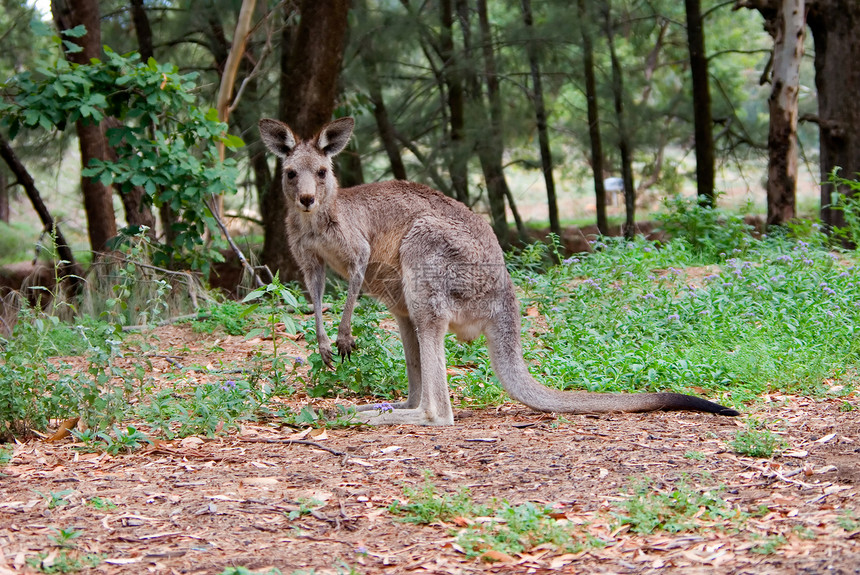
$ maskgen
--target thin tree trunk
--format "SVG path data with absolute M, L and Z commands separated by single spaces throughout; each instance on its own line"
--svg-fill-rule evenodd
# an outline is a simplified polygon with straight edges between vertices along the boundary
M 542 167 L 547 193 L 547 200 L 549 215 L 550 231 L 560 237 L 561 232 L 553 174 L 553 166 L 547 126 L 547 116 L 545 108 L 539 60 L 534 37 L 531 0 L 521 0 L 521 5 L 524 23 L 529 35 L 526 44 L 526 48 L 532 80 L 532 99 L 536 117 Z
M 468 160 L 470 153 L 465 138 L 465 97 L 462 76 L 458 60 L 455 54 L 453 38 L 453 12 L 451 0 L 440 0 L 441 24 L 441 32 L 439 48 L 439 54 L 443 61 L 443 67 L 442 71 L 448 95 L 447 102 L 450 115 L 450 143 L 448 151 L 448 156 L 453 190 L 458 200 L 469 205 L 468 177 Z
M 231 100 L 239 68 L 251 29 L 252 20 L 257 0 L 243 0 L 241 5 L 233 38 L 227 58 L 222 72 L 216 104 L 219 121 L 226 123 L 229 119 Z M 225 159 L 225 146 L 224 142 L 218 142 L 217 146 L 221 160 Z
M 603 235 L 609 234 L 606 206 L 606 193 L 604 183 L 604 162 L 600 129 L 594 65 L 593 43 L 589 27 L 591 23 L 586 5 L 586 0 L 578 0 L 578 6 L 583 46 L 583 61 L 589 130 L 589 136 L 591 147 L 591 163 L 595 192 L 595 200 L 598 232 Z
M 76 53 L 67 52 L 66 57 L 71 63 L 88 64 L 91 58 L 101 58 L 100 14 L 97 0 L 51 0 L 52 11 L 57 28 L 62 31 L 82 25 L 87 29 L 86 36 L 71 39 L 83 49 Z M 116 221 L 112 199 L 112 189 L 102 184 L 98 178 L 81 177 L 81 183 L 85 210 L 88 222 L 88 231 L 91 249 L 97 252 L 105 249 L 109 240 L 117 235 Z M 107 142 L 101 126 L 80 120 L 76 124 L 83 167 L 87 167 L 92 159 L 105 161 L 109 159 Z
M 496 156 L 495 148 L 497 144 L 492 121 L 489 116 L 483 96 L 482 87 L 475 66 L 471 29 L 470 9 L 466 0 L 457 0 L 456 6 L 463 37 L 463 72 L 472 119 L 472 127 L 478 135 L 475 144 L 485 181 L 492 228 L 502 249 L 507 249 L 510 243 L 509 232 L 506 220 L 504 178 L 500 158 Z
M 507 245 L 508 228 L 504 206 L 506 200 L 514 218 L 519 238 L 522 243 L 527 241 L 525 228 L 514 201 L 505 176 L 503 164 L 505 137 L 504 132 L 504 111 L 501 99 L 501 93 L 493 41 L 488 12 L 487 0 L 477 0 L 477 9 L 479 22 L 480 38 L 484 67 L 484 81 L 486 85 L 489 104 L 489 130 L 484 133 L 486 140 L 484 144 L 487 149 L 487 167 L 484 171 L 488 193 L 501 199 L 501 220 L 504 225 L 505 245 Z
M 626 217 L 623 233 L 626 238 L 631 239 L 635 236 L 635 188 L 633 178 L 631 148 L 625 120 L 623 98 L 624 93 L 622 72 L 615 46 L 611 9 L 611 5 L 608 1 L 605 6 L 605 27 L 610 54 L 612 71 L 612 87 L 618 134 L 618 144 L 621 158 Z
M 143 186 L 134 186 L 127 191 L 120 193 L 125 213 L 127 224 L 132 227 L 140 228 L 144 226 L 148 228 L 148 235 L 152 238 L 156 238 L 155 219 L 151 207 L 146 201 L 147 194 Z M 145 62 L 154 57 L 152 33 L 148 17 L 143 4 L 143 0 L 130 0 L 132 18 L 138 42 L 138 50 L 142 61 Z M 106 128 L 115 127 L 121 125 L 118 119 L 111 118 L 106 121 Z M 115 150 L 108 148 L 112 158 L 116 157 Z
M 713 205 L 715 180 L 714 167 L 715 157 L 709 85 L 708 61 L 705 49 L 705 42 L 700 0 L 685 0 L 688 43 L 692 79 L 696 165 L 698 195 L 709 205 Z
M 783 225 L 796 216 L 797 163 L 798 157 L 797 126 L 798 114 L 799 75 L 803 49 L 805 22 L 805 0 L 781 0 L 773 28 L 774 38 L 772 92 L 768 100 L 770 115 L 768 146 L 769 154 L 767 192 L 768 202 L 767 225 Z
M 282 50 L 288 50 L 289 54 L 282 54 L 280 108 L 279 115 L 301 139 L 311 138 L 330 119 L 335 107 L 347 28 L 349 0 L 302 0 L 301 5 L 301 19 L 292 44 L 282 45 Z M 279 161 L 271 187 L 264 200 L 263 216 L 265 232 L 262 259 L 272 272 L 280 271 L 280 279 L 284 281 L 302 279 L 288 246 L 286 227 L 287 204 L 282 189 L 281 165 Z M 292 34 L 288 31 L 284 33 L 288 42 Z
M 7 175 L 5 170 L 0 169 L 0 221 L 1 221 L 7 224 L 10 222 L 10 192 L 7 180 Z
M 373 107 L 373 111 L 380 137 L 390 162 L 393 178 L 400 180 L 407 180 L 407 174 L 400 150 L 383 96 L 375 61 L 369 61 L 365 57 L 364 66 L 368 84 L 369 97 Z M 372 54 L 369 58 L 375 57 Z
M 152 32 L 148 17 L 145 9 L 143 0 L 130 0 L 132 19 L 137 37 L 138 43 L 138 51 L 144 63 L 154 57 L 153 40 Z
M 82 270 L 76 262 L 70 246 L 45 205 L 32 177 L 18 158 L 8 141 L 0 135 L 0 155 L 9 167 L 18 182 L 24 189 L 40 219 L 45 229 L 51 233 L 54 240 L 58 255 L 61 261 L 59 267 L 61 277 L 69 277 L 72 289 L 77 290 L 82 284 Z
M 815 46 L 815 79 L 818 95 L 818 117 L 821 151 L 820 156 L 822 182 L 827 182 L 830 172 L 840 166 L 842 177 L 857 178 L 860 171 L 860 63 L 860 44 L 857 40 L 857 31 L 860 27 L 860 4 L 854 0 L 818 0 L 808 2 L 807 21 L 812 32 Z M 830 184 L 824 183 L 821 192 L 821 217 L 823 222 L 832 227 L 844 227 L 846 223 L 843 211 L 830 208 L 832 201 L 831 195 L 835 190 L 844 195 L 853 194 L 847 187 L 836 189 Z

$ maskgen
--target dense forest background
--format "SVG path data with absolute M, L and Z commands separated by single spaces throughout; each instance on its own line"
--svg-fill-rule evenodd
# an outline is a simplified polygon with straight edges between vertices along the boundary
M 349 150 L 338 159 L 342 186 L 394 177 L 426 182 L 488 216 L 503 246 L 527 237 L 531 226 L 561 234 L 565 225 L 596 225 L 594 233 L 636 235 L 638 219 L 649 218 L 666 197 L 698 195 L 703 204 L 765 212 L 767 225 L 784 225 L 799 215 L 820 218 L 825 227 L 845 225 L 830 196 L 835 187 L 821 184 L 837 166 L 849 178 L 860 169 L 860 146 L 854 145 L 859 105 L 850 96 L 860 74 L 849 25 L 860 17 L 860 7 L 847 0 L 642 1 L 638 0 L 489 2 L 485 0 L 391 1 L 88 0 L 39 3 L 4 0 L 0 17 L 3 163 L 0 167 L 0 218 L 8 225 L 2 233 L 31 245 L 39 232 L 31 207 L 16 183 L 38 199 L 40 223 L 78 251 L 103 251 L 119 238 L 146 229 L 169 265 L 203 269 L 220 256 L 215 214 L 223 211 L 230 228 L 245 238 L 246 249 L 285 278 L 295 278 L 283 227 L 285 204 L 278 191 L 279 169 L 264 153 L 256 126 L 261 117 L 278 117 L 307 137 L 333 117 L 355 115 L 358 127 Z M 6 238 L 5 261 L 17 256 L 13 239 Z

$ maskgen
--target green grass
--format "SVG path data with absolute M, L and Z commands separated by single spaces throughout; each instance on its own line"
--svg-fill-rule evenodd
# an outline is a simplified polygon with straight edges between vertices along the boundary
M 404 487 L 405 501 L 396 500 L 389 507 L 389 511 L 402 520 L 419 524 L 445 523 L 460 526 L 450 528 L 456 536 L 457 542 L 469 557 L 483 556 L 493 561 L 492 556 L 484 555 L 489 551 L 512 555 L 526 551 L 538 546 L 551 546 L 559 550 L 574 552 L 580 550 L 585 544 L 594 545 L 599 543 L 581 532 L 581 527 L 569 524 L 563 514 L 556 513 L 550 508 L 528 502 L 518 505 L 512 505 L 507 502 L 492 501 L 488 504 L 479 504 L 473 501 L 468 489 L 463 489 L 453 494 L 439 492 L 426 473 L 424 483 L 416 488 Z M 482 517 L 481 521 L 473 520 Z
M 633 483 L 629 497 L 618 505 L 618 511 L 612 513 L 622 525 L 630 525 L 631 531 L 641 534 L 649 534 L 659 530 L 673 533 L 706 529 L 716 529 L 737 528 L 748 516 L 718 496 L 718 489 L 701 492 L 689 487 L 683 482 L 675 488 L 658 488 L 648 479 Z
M 733 451 L 741 455 L 759 458 L 769 458 L 783 450 L 787 445 L 784 439 L 766 429 L 760 429 L 750 428 L 750 429 L 738 431 L 730 444 Z
M 649 242 L 604 242 L 592 256 L 571 258 L 541 274 L 514 268 L 514 278 L 525 294 L 525 304 L 538 306 L 550 328 L 541 338 L 524 337 L 525 351 L 535 376 L 552 387 L 606 391 L 670 390 L 689 393 L 692 386 L 705 387 L 712 396 L 730 395 L 729 402 L 738 405 L 770 390 L 818 395 L 826 394 L 825 379 L 854 387 L 860 347 L 854 328 L 860 321 L 860 272 L 853 262 L 853 253 L 837 256 L 808 243 L 775 239 L 752 242 L 742 254 L 731 254 L 706 268 L 688 268 L 703 261 L 684 241 L 673 241 L 661 249 Z

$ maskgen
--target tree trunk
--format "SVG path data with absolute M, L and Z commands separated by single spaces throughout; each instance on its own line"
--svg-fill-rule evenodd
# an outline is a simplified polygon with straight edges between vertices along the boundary
M 302 0 L 301 5 L 301 19 L 292 44 L 282 45 L 282 50 L 289 50 L 289 54 L 282 55 L 280 108 L 279 115 L 300 138 L 310 138 L 330 119 L 334 110 L 338 91 L 338 83 L 346 35 L 349 0 Z M 263 201 L 264 243 L 262 259 L 272 272 L 280 271 L 280 280 L 301 280 L 301 275 L 289 251 L 285 224 L 287 206 L 282 186 L 280 162 L 271 186 Z M 292 37 L 288 30 L 284 35 Z
M 829 228 L 845 226 L 844 213 L 838 209 L 832 209 L 834 191 L 849 196 L 852 192 L 846 187 L 835 188 L 828 181 L 829 174 L 838 166 L 844 178 L 857 178 L 860 173 L 860 99 L 856 96 L 860 88 L 860 42 L 856 42 L 856 31 L 860 25 L 860 3 L 855 0 L 806 0 L 806 21 L 812 33 L 815 49 L 815 78 L 818 100 L 818 115 L 816 120 L 819 126 L 821 188 L 821 219 Z M 757 9 L 771 26 L 775 22 L 782 0 L 736 0 L 735 8 Z
M 59 270 L 61 278 L 69 277 L 70 287 L 74 291 L 81 287 L 83 280 L 82 270 L 76 262 L 70 246 L 45 205 L 32 177 L 18 158 L 8 141 L 0 136 L 0 155 L 15 176 L 18 184 L 23 187 L 45 229 L 51 233 L 57 250 L 57 255 L 60 259 Z
M 153 240 L 156 236 L 155 219 L 151 207 L 146 201 L 146 190 L 141 186 L 134 186 L 127 191 L 120 193 L 128 226 L 138 228 L 145 226 L 149 229 L 148 234 Z M 138 42 L 138 50 L 142 61 L 145 62 L 154 57 L 151 27 L 142 0 L 131 0 L 130 3 L 133 22 Z M 113 118 L 109 118 L 104 127 L 108 128 L 121 125 L 119 121 Z M 115 151 L 109 147 L 109 153 L 115 158 Z
M 153 39 L 152 32 L 148 17 L 145 9 L 143 0 L 130 0 L 131 12 L 133 22 L 138 42 L 138 51 L 144 64 L 150 58 L 154 58 Z
M 76 53 L 66 52 L 66 58 L 71 62 L 81 64 L 89 63 L 90 58 L 101 58 L 101 44 L 99 8 L 97 0 L 52 0 L 52 11 L 57 28 L 61 31 L 70 29 L 80 25 L 86 26 L 87 33 L 84 37 L 71 39 L 83 49 Z M 81 182 L 85 210 L 88 222 L 88 231 L 91 249 L 96 252 L 106 249 L 107 241 L 118 235 L 113 205 L 111 188 L 102 184 L 98 179 L 82 177 Z M 107 142 L 101 126 L 80 120 L 76 125 L 80 148 L 82 166 L 87 167 L 92 159 L 107 161 L 109 158 Z
M 482 85 L 476 70 L 471 32 L 471 23 L 469 7 L 466 0 L 457 0 L 457 11 L 463 36 L 463 74 L 467 89 L 468 101 L 472 119 L 471 126 L 477 135 L 475 146 L 484 176 L 492 226 L 498 241 L 503 249 L 507 249 L 510 243 L 509 232 L 506 220 L 504 178 L 501 163 L 501 157 L 496 154 L 496 136 L 493 132 L 493 124 L 489 116 L 483 96 Z
M 550 231 L 561 237 L 561 232 L 555 188 L 554 184 L 552 159 L 547 127 L 547 117 L 545 108 L 538 54 L 534 36 L 531 0 L 521 0 L 523 19 L 529 37 L 526 42 L 526 48 L 532 80 L 532 100 L 536 118 L 542 166 L 547 193 L 547 200 L 549 215 Z
M 346 147 L 335 159 L 335 167 L 340 186 L 345 188 L 360 185 L 364 183 L 364 176 L 360 150 L 358 148 L 356 139 L 351 139 Z
M 847 195 L 851 193 L 847 188 L 836 190 L 827 182 L 828 176 L 835 167 L 841 167 L 841 176 L 852 179 L 860 177 L 860 111 L 860 44 L 857 40 L 857 31 L 860 27 L 860 4 L 855 0 L 817 0 L 808 2 L 807 20 L 813 35 L 815 50 L 815 78 L 818 95 L 818 118 L 820 134 L 821 179 L 823 183 L 821 191 L 821 220 L 829 226 L 836 227 L 846 226 L 843 211 L 830 208 L 832 201 L 831 195 L 835 190 Z
M 368 84 L 368 90 L 378 131 L 390 163 L 393 177 L 399 180 L 407 180 L 407 174 L 400 150 L 383 96 L 375 61 L 370 61 L 365 57 L 364 66 Z
M 0 168 L 0 222 L 3 222 L 7 224 L 10 222 L 10 192 L 8 184 L 6 171 Z
M 447 91 L 447 101 L 450 117 L 450 142 L 447 150 L 453 189 L 458 200 L 469 206 L 468 175 L 468 161 L 471 151 L 465 140 L 465 98 L 462 75 L 458 60 L 455 54 L 453 38 L 453 12 L 451 0 L 440 0 L 441 31 L 439 47 L 439 54 L 443 61 L 442 71 Z
M 586 5 L 586 0 L 578 0 L 578 8 L 583 46 L 583 61 L 589 130 L 589 136 L 591 147 L 591 163 L 595 192 L 597 227 L 600 234 L 608 235 L 609 231 L 606 208 L 606 195 L 604 183 L 604 162 L 600 129 L 594 64 L 593 43 L 589 27 L 591 22 Z
M 614 42 L 614 29 L 612 21 L 611 6 L 607 1 L 605 8 L 605 29 L 610 53 L 612 72 L 612 87 L 618 134 L 618 144 L 620 152 L 626 216 L 623 233 L 626 238 L 631 239 L 635 236 L 635 188 L 633 178 L 631 148 L 624 115 L 624 93 L 622 73 Z
M 486 85 L 489 104 L 489 130 L 482 133 L 485 138 L 484 144 L 487 149 L 487 169 L 483 170 L 489 195 L 500 198 L 501 204 L 501 223 L 504 227 L 505 237 L 503 245 L 508 245 L 508 230 L 504 202 L 507 201 L 513 215 L 520 241 L 524 244 L 527 240 L 525 227 L 519 214 L 505 176 L 503 164 L 505 138 L 504 133 L 504 115 L 491 27 L 488 14 L 487 0 L 477 0 L 477 9 L 479 22 L 480 38 L 484 67 L 484 81 Z M 498 236 L 502 228 L 500 224 L 496 232 Z
M 699 196 L 709 205 L 714 205 L 715 176 L 714 171 L 715 157 L 709 83 L 708 60 L 705 49 L 705 42 L 700 0 L 685 0 L 688 45 L 690 58 L 690 67 L 692 79 L 697 187 Z
M 803 50 L 805 23 L 805 0 L 781 0 L 772 31 L 774 38 L 772 92 L 769 98 L 770 123 L 768 140 L 767 225 L 783 225 L 796 216 L 796 198 L 798 147 L 797 136 L 799 73 Z

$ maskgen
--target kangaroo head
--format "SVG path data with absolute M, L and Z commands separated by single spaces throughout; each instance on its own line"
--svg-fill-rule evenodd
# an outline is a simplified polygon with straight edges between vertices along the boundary
M 333 121 L 325 126 L 312 139 L 301 141 L 285 123 L 272 119 L 263 119 L 258 123 L 262 139 L 267 148 L 282 160 L 283 178 L 283 191 L 299 210 L 305 212 L 312 212 L 336 194 L 337 182 L 332 171 L 332 159 L 346 147 L 353 130 L 354 118 L 346 117 Z

